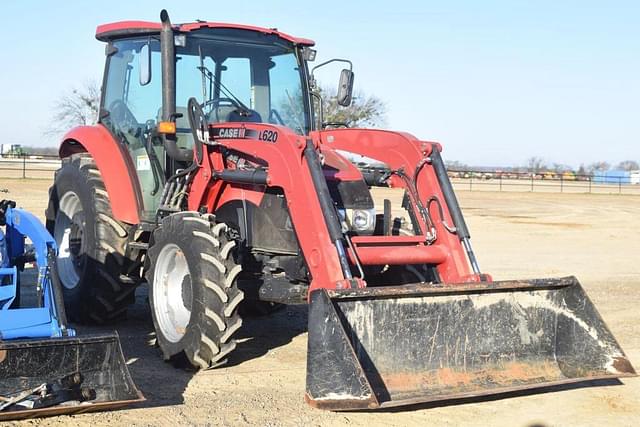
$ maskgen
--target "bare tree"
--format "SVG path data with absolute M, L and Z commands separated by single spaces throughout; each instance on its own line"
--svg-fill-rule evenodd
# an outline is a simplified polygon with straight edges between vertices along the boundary
M 553 163 L 552 166 L 552 170 L 557 173 L 562 173 L 572 171 L 572 167 L 568 165 L 559 163 Z
M 373 95 L 368 95 L 361 91 L 354 93 L 352 104 L 347 107 L 342 107 L 337 102 L 336 89 L 322 88 L 320 92 L 323 100 L 324 117 L 323 118 L 325 123 L 343 123 L 350 127 L 374 127 L 383 126 L 386 121 L 386 105 L 381 99 Z
M 619 163 L 616 168 L 618 169 L 627 171 L 640 170 L 640 166 L 638 162 L 631 160 L 626 160 Z
M 98 116 L 100 100 L 100 92 L 99 85 L 94 81 L 89 81 L 79 88 L 75 87 L 62 95 L 54 104 L 54 113 L 51 125 L 46 134 L 59 134 L 73 127 L 83 125 L 88 125 L 96 123 Z
M 604 161 L 598 161 L 600 162 L 595 162 L 588 165 L 586 168 L 589 173 L 600 172 L 606 171 L 610 169 L 610 165 L 608 162 Z
M 527 169 L 529 172 L 536 173 L 540 172 L 546 169 L 547 169 L 547 167 L 543 158 L 533 156 L 535 157 L 530 157 L 527 161 Z
M 466 164 L 456 160 L 445 160 L 445 164 L 447 169 L 450 170 L 459 170 L 457 171 L 464 170 L 468 170 L 470 167 Z

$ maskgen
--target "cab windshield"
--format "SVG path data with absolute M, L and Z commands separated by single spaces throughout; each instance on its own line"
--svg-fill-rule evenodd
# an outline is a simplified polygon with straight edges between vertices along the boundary
M 309 133 L 311 124 L 308 101 L 303 95 L 306 91 L 305 64 L 292 44 L 276 36 L 245 30 L 221 28 L 199 30 L 176 36 L 176 124 L 179 143 L 189 147 L 191 136 L 187 114 L 188 100 L 193 97 L 200 101 L 210 123 L 239 122 L 262 122 L 285 126 L 302 135 Z M 130 145 L 143 145 L 145 132 L 161 120 L 162 104 L 160 45 L 157 36 L 114 41 L 108 61 L 102 105 L 102 122 Z M 150 66 L 150 80 L 144 83 L 140 77 L 146 46 L 149 50 Z
M 176 46 L 176 95 L 177 113 L 185 108 L 190 97 L 196 97 L 201 103 L 210 123 L 237 122 L 262 122 L 286 126 L 299 134 L 307 134 L 310 130 L 308 106 L 303 95 L 304 69 L 293 45 L 273 36 L 242 30 L 226 29 L 198 30 L 185 38 L 184 46 Z

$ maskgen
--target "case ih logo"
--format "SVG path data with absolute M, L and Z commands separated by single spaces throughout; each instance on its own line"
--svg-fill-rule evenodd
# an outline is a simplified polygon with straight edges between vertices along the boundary
M 211 129 L 212 139 L 255 139 L 261 141 L 275 143 L 278 138 L 278 132 L 273 130 L 266 129 L 258 131 L 259 130 L 249 129 L 242 127 L 236 127 L 220 128 L 216 127 Z
M 214 128 L 213 137 L 216 138 L 244 139 L 246 137 L 250 137 L 251 130 L 247 130 L 246 128 Z

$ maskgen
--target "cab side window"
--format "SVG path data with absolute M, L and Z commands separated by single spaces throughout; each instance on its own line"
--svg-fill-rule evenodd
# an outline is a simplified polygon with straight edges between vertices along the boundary
M 159 44 L 157 40 L 142 39 L 140 40 L 129 40 L 112 43 L 116 51 L 109 58 L 102 105 L 103 117 L 102 122 L 111 129 L 114 134 L 129 144 L 144 144 L 142 136 L 144 130 L 147 125 L 155 125 L 158 111 L 162 106 Z M 151 68 L 151 79 L 143 85 L 140 80 L 140 73 L 143 48 L 146 44 L 150 48 Z

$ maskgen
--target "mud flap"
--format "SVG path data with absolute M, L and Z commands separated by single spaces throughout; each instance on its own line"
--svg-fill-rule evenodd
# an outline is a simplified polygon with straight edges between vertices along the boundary
M 33 389 L 45 383 L 50 383 L 75 373 L 80 373 L 82 377 L 82 387 L 91 390 L 91 400 L 35 409 L 26 408 L 16 405 L 9 406 L 0 412 L 0 421 L 30 418 L 52 415 L 69 414 L 117 408 L 133 403 L 144 401 L 144 397 L 137 389 L 131 378 L 125 363 L 117 334 L 47 339 L 6 341 L 0 341 L 0 404 L 22 391 Z
M 567 278 L 451 285 L 409 285 L 333 291 L 319 290 L 312 294 L 310 307 L 306 391 L 306 401 L 314 407 L 333 410 L 376 408 L 493 394 L 589 380 L 633 376 L 637 375 L 631 364 L 575 277 Z

